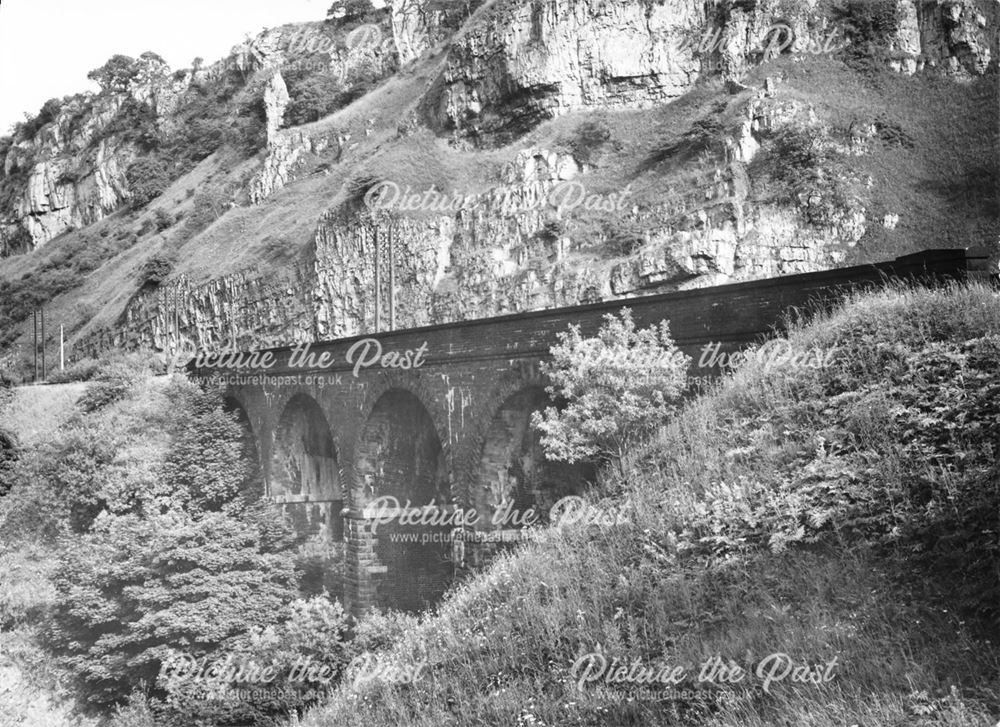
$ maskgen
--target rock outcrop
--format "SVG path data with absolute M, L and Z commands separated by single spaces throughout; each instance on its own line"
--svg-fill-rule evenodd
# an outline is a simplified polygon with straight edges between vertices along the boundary
M 319 221 L 313 241 L 311 262 L 278 283 L 250 273 L 229 276 L 198 287 L 175 281 L 170 290 L 181 294 L 181 328 L 198 346 L 211 349 L 234 343 L 243 348 L 355 335 L 376 330 L 376 280 L 381 285 L 381 329 L 388 328 L 390 298 L 395 297 L 396 326 L 409 327 L 723 283 L 735 280 L 821 270 L 842 264 L 869 225 L 864 209 L 831 205 L 820 188 L 803 195 L 797 205 L 759 204 L 750 200 L 746 165 L 752 161 L 762 138 L 786 126 L 803 126 L 820 138 L 825 132 L 810 106 L 777 99 L 764 88 L 747 97 L 744 122 L 725 143 L 725 153 L 688 187 L 656 205 L 639 210 L 625 193 L 599 200 L 613 217 L 645 232 L 632 248 L 608 255 L 605 237 L 583 234 L 565 208 L 563 195 L 589 167 L 570 153 L 529 146 L 500 170 L 500 184 L 480 194 L 454 198 L 441 195 L 415 211 L 399 201 L 406 195 L 385 193 L 380 206 L 350 214 L 334 208 Z M 169 327 L 157 294 L 141 296 L 131 304 L 114 344 L 169 348 Z M 390 270 L 394 270 L 395 296 L 390 295 Z
M 528 3 L 517 0 L 499 0 L 482 14 L 475 26 L 453 41 L 439 91 L 428 98 L 426 113 L 438 127 L 483 141 L 505 143 L 542 121 L 573 110 L 591 107 L 614 108 L 641 108 L 670 101 L 691 88 L 701 70 L 693 48 L 682 43 L 689 28 L 704 26 L 703 4 L 694 0 L 670 0 L 660 3 L 613 0 L 600 1 L 550 0 Z
M 18 175 L 26 181 L 12 209 L 0 210 L 0 253 L 7 254 L 26 251 L 39 246 L 70 229 L 81 228 L 100 220 L 129 201 L 131 195 L 125 171 L 144 150 L 127 135 L 112 128 L 126 104 L 145 104 L 158 119 L 168 119 L 175 110 L 181 94 L 189 82 L 189 77 L 175 77 L 159 58 L 150 54 L 139 59 L 136 76 L 126 89 L 115 93 L 85 94 L 75 97 L 61 107 L 53 120 L 30 138 L 17 140 L 3 160 L 5 176 Z M 28 235 L 23 244 L 12 250 L 11 243 L 22 230 Z
M 390 74 L 396 67 L 395 49 L 388 34 L 388 26 L 363 25 L 348 35 L 344 48 L 337 45 L 323 29 L 322 24 L 308 24 L 293 31 L 271 32 L 263 34 L 253 41 L 235 49 L 233 55 L 250 71 L 268 71 L 272 73 L 265 86 L 263 98 L 267 122 L 267 142 L 266 155 L 260 170 L 251 181 L 248 192 L 252 203 L 258 204 L 293 179 L 297 165 L 302 156 L 309 153 L 321 153 L 333 143 L 339 144 L 341 140 L 325 131 L 312 131 L 306 128 L 285 129 L 284 115 L 290 98 L 280 69 L 294 66 L 296 53 L 306 49 L 320 49 L 319 54 L 311 56 L 314 62 L 325 63 L 324 70 L 343 80 L 346 87 L 353 78 L 361 76 L 380 78 Z

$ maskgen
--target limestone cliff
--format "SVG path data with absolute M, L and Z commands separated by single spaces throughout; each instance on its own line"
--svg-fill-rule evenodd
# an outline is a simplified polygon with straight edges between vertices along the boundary
M 126 174 L 129 165 L 143 153 L 142 146 L 128 134 L 115 130 L 113 126 L 129 103 L 144 104 L 158 118 L 168 118 L 187 79 L 171 77 L 166 65 L 154 58 L 143 58 L 139 72 L 126 88 L 114 93 L 84 94 L 74 98 L 60 108 L 54 119 L 29 138 L 16 139 L 3 160 L 4 175 L 25 180 L 11 206 L 0 211 L 0 254 L 23 252 L 41 245 L 68 230 L 86 226 L 117 210 L 130 199 L 131 193 Z
M 102 302 L 71 326 L 77 351 L 121 345 L 171 350 L 182 336 L 202 347 L 254 347 L 371 332 L 388 324 L 393 299 L 397 326 L 406 327 L 827 268 L 937 245 L 997 240 L 995 195 L 983 191 L 997 175 L 989 160 L 996 109 L 982 75 L 996 72 L 1000 3 L 985 0 L 897 1 L 884 18 L 837 16 L 826 2 L 647 0 L 496 0 L 444 4 L 435 0 L 393 0 L 388 9 L 348 24 L 316 23 L 272 29 L 237 46 L 220 64 L 174 73 L 154 65 L 125 92 L 78 98 L 29 138 L 16 139 L 5 154 L 6 173 L 26 180 L 13 207 L 3 211 L 9 252 L 28 250 L 73 227 L 93 225 L 132 198 L 125 172 L 144 152 L 134 135 L 107 133 L 126 103 L 147 104 L 162 134 L 194 123 L 186 111 L 213 78 L 233 75 L 222 102 L 242 108 L 222 120 L 260 123 L 260 141 L 249 156 L 199 159 L 165 197 L 121 223 L 137 229 L 138 244 L 84 284 L 78 295 Z M 931 117 L 934 104 L 961 104 L 961 132 L 946 129 L 947 112 Z M 879 27 L 878 53 L 864 46 L 857 27 Z M 113 277 L 135 281 L 105 304 Z M 941 148 L 942 138 L 970 139 L 966 149 Z M 145 273 L 151 261 L 174 269 L 155 278 Z M 58 297 L 55 308 L 72 309 L 75 292 Z M 948 185 L 971 190 L 958 206 Z M 934 174 L 943 174 L 940 189 L 927 186 Z M 880 72 L 900 80 L 870 82 Z

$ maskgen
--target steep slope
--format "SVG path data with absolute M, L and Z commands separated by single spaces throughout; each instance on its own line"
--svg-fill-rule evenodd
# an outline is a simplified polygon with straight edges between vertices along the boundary
M 29 172 L 49 179 L 73 156 L 68 146 L 53 146 L 76 102 L 7 152 L 6 190 L 21 191 L 8 222 L 7 248 L 36 251 L 0 262 L 2 345 L 28 348 L 32 307 L 47 304 L 50 333 L 65 324 L 76 355 L 113 345 L 174 349 L 183 338 L 203 347 L 269 345 L 373 330 L 377 247 L 384 305 L 388 305 L 389 244 L 395 271 L 398 325 L 406 326 L 831 267 L 931 247 L 997 245 L 997 4 L 984 1 L 829 3 L 544 0 L 448 3 L 395 0 L 388 14 L 275 29 L 240 47 L 215 70 L 159 75 L 187 89 L 154 107 L 160 150 L 179 146 L 169 129 L 195 127 L 192 112 L 206 108 L 224 129 L 218 135 L 194 134 L 199 152 L 172 166 L 161 192 L 143 208 L 134 196 L 144 191 L 95 160 L 84 179 L 115 179 L 107 207 L 88 202 L 88 184 L 54 186 L 49 204 L 20 184 L 25 147 L 55 158 Z M 126 171 L 138 156 L 130 126 L 119 163 Z M 91 225 L 48 239 L 68 223 Z M 150 95 L 135 84 L 128 98 Z
M 306 717 L 303 725 L 676 725 L 714 727 L 885 725 L 984 727 L 997 722 L 998 632 L 1000 479 L 994 450 L 1000 431 L 996 396 L 1000 388 L 1000 295 L 986 286 L 932 291 L 897 289 L 857 295 L 839 310 L 790 331 L 789 350 L 833 352 L 823 369 L 752 357 L 710 394 L 691 402 L 626 468 L 624 482 L 610 482 L 591 499 L 592 516 L 547 529 L 453 590 L 436 611 L 409 622 L 373 613 L 357 630 L 380 635 L 378 652 L 348 675 L 326 705 Z

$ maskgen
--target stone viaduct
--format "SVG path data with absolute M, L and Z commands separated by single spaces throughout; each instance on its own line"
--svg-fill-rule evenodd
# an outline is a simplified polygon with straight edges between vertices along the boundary
M 985 260 L 962 249 L 923 252 L 885 263 L 622 300 L 361 336 L 246 355 L 238 371 L 224 365 L 233 361 L 191 361 L 190 373 L 226 391 L 227 401 L 253 435 L 269 498 L 282 505 L 303 535 L 311 535 L 339 550 L 345 566 L 344 597 L 355 613 L 375 604 L 414 610 L 438 600 L 460 567 L 480 562 L 495 544 L 517 535 L 515 525 L 495 515 L 501 506 L 544 513 L 556 499 L 582 490 L 591 474 L 584 469 L 546 462 L 529 421 L 531 413 L 549 403 L 539 366 L 562 331 L 577 323 L 585 335 L 597 331 L 604 315 L 628 306 L 640 327 L 668 319 L 676 342 L 698 364 L 704 345 L 718 343 L 722 352 L 732 352 L 768 336 L 790 309 L 831 303 L 852 287 L 877 284 L 889 278 L 963 278 Z M 435 522 L 418 525 L 378 520 L 394 513 L 376 499 L 390 496 L 409 508 L 437 505 Z M 475 508 L 474 538 L 456 537 L 456 523 L 445 516 Z M 692 375 L 715 375 L 717 370 L 707 368 Z

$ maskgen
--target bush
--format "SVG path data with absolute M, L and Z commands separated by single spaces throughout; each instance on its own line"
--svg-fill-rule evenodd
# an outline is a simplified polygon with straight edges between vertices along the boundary
M 176 262 L 175 258 L 172 254 L 162 253 L 157 253 L 145 262 L 140 273 L 140 285 L 143 287 L 160 285 L 168 278 Z
M 563 221 L 555 219 L 551 219 L 545 221 L 536 234 L 537 239 L 547 244 L 552 244 L 558 241 L 565 233 L 565 225 Z
M 58 436 L 26 453 L 9 472 L 9 493 L 5 499 L 2 517 L 2 533 L 6 542 L 18 542 L 24 540 L 52 540 L 68 532 L 82 533 L 88 530 L 99 513 L 111 506 L 122 506 L 127 497 L 117 499 L 111 493 L 111 488 L 124 482 L 124 473 L 117 469 L 115 461 L 117 449 L 126 440 L 117 431 L 99 422 L 76 419 L 67 424 Z
M 11 470 L 20 457 L 20 447 L 16 436 L 12 433 L 0 428 L 0 497 L 5 496 L 12 486 Z
M 847 0 L 836 4 L 832 8 L 833 21 L 843 27 L 845 35 L 852 42 L 844 51 L 844 58 L 848 65 L 866 75 L 872 75 L 884 69 L 889 56 L 889 43 L 899 27 L 898 4 L 895 0 Z
M 185 221 L 185 234 L 189 236 L 195 235 L 208 227 L 224 214 L 229 209 L 233 201 L 232 196 L 224 190 L 216 189 L 211 189 L 198 194 L 194 199 L 192 212 Z
M 277 677 L 266 685 L 269 691 L 282 693 L 286 696 L 241 698 L 224 692 L 231 688 L 260 689 L 262 685 L 253 682 L 229 681 L 209 681 L 207 685 L 186 679 L 180 673 L 172 672 L 163 682 L 168 695 L 165 702 L 170 714 L 165 724 L 180 727 L 192 724 L 234 725 L 255 724 L 280 724 L 292 713 L 298 714 L 319 700 L 326 691 L 339 682 L 348 662 L 347 638 L 349 619 L 340 604 L 320 596 L 305 600 L 295 600 L 288 608 L 289 616 L 279 624 L 251 631 L 234 645 L 232 652 L 237 663 L 274 668 Z M 206 686 L 222 690 L 222 698 L 208 703 L 199 694 Z M 293 670 L 305 668 L 314 669 L 315 678 L 290 679 Z
M 828 203 L 823 210 L 810 210 L 816 224 L 825 224 L 836 210 L 848 207 L 850 203 L 847 187 L 841 178 L 844 161 L 817 129 L 789 125 L 777 129 L 770 137 L 764 152 L 756 156 L 750 166 L 751 175 L 755 178 L 768 177 L 772 183 L 767 187 L 778 201 L 793 204 L 799 203 L 799 195 L 819 192 Z
M 126 172 L 126 178 L 128 182 L 131 195 L 131 207 L 135 210 L 141 209 L 164 192 L 171 183 L 171 174 L 168 165 L 160 159 L 150 156 L 140 158 L 131 164 Z
M 77 401 L 78 406 L 86 413 L 91 413 L 120 401 L 127 397 L 135 385 L 135 381 L 130 376 L 112 379 L 92 382 Z
M 154 216 L 155 225 L 157 230 L 161 232 L 171 227 L 176 221 L 174 217 L 168 212 L 162 209 L 157 209 Z
M 48 380 L 52 383 L 60 384 L 65 383 L 89 381 L 94 378 L 100 365 L 100 360 L 92 358 L 84 358 L 72 363 L 63 370 L 56 370 L 50 373 Z
M 594 157 L 608 142 L 611 138 L 611 131 L 603 121 L 595 120 L 588 120 L 577 126 L 568 142 L 568 145 L 576 159 L 583 163 L 591 163 Z
M 91 413 L 124 399 L 132 393 L 143 379 L 162 369 L 158 361 L 148 352 L 125 353 L 117 352 L 112 355 L 102 359 L 98 363 L 92 375 L 93 380 L 77 403 L 84 412 Z
M 687 385 L 687 372 L 690 360 L 675 347 L 666 321 L 644 330 L 636 330 L 630 311 L 624 308 L 619 319 L 609 313 L 595 338 L 582 338 L 579 326 L 571 325 L 568 333 L 560 334 L 559 344 L 552 348 L 552 363 L 542 363 L 542 370 L 553 382 L 547 390 L 554 400 L 566 402 L 562 409 L 551 407 L 532 415 L 532 425 L 542 432 L 542 442 L 547 459 L 571 463 L 581 461 L 612 461 L 622 468 L 624 458 L 634 445 L 664 422 L 674 409 Z
M 638 224 L 624 221 L 619 219 L 614 219 L 603 223 L 608 249 L 613 256 L 624 257 L 632 255 L 640 249 L 646 242 L 645 232 Z
M 330 69 L 317 72 L 303 70 L 286 74 L 286 83 L 288 87 L 290 100 L 285 112 L 284 122 L 291 126 L 299 125 L 316 121 L 340 107 L 340 96 L 344 90 L 340 77 Z M 319 55 L 313 62 L 318 63 L 324 54 Z M 313 68 L 307 63 L 306 68 Z M 325 59 L 329 64 L 329 58 Z
M 894 0 L 846 0 L 835 4 L 831 10 L 835 21 L 842 23 L 847 36 L 856 44 L 886 44 L 899 29 L 898 3 Z

